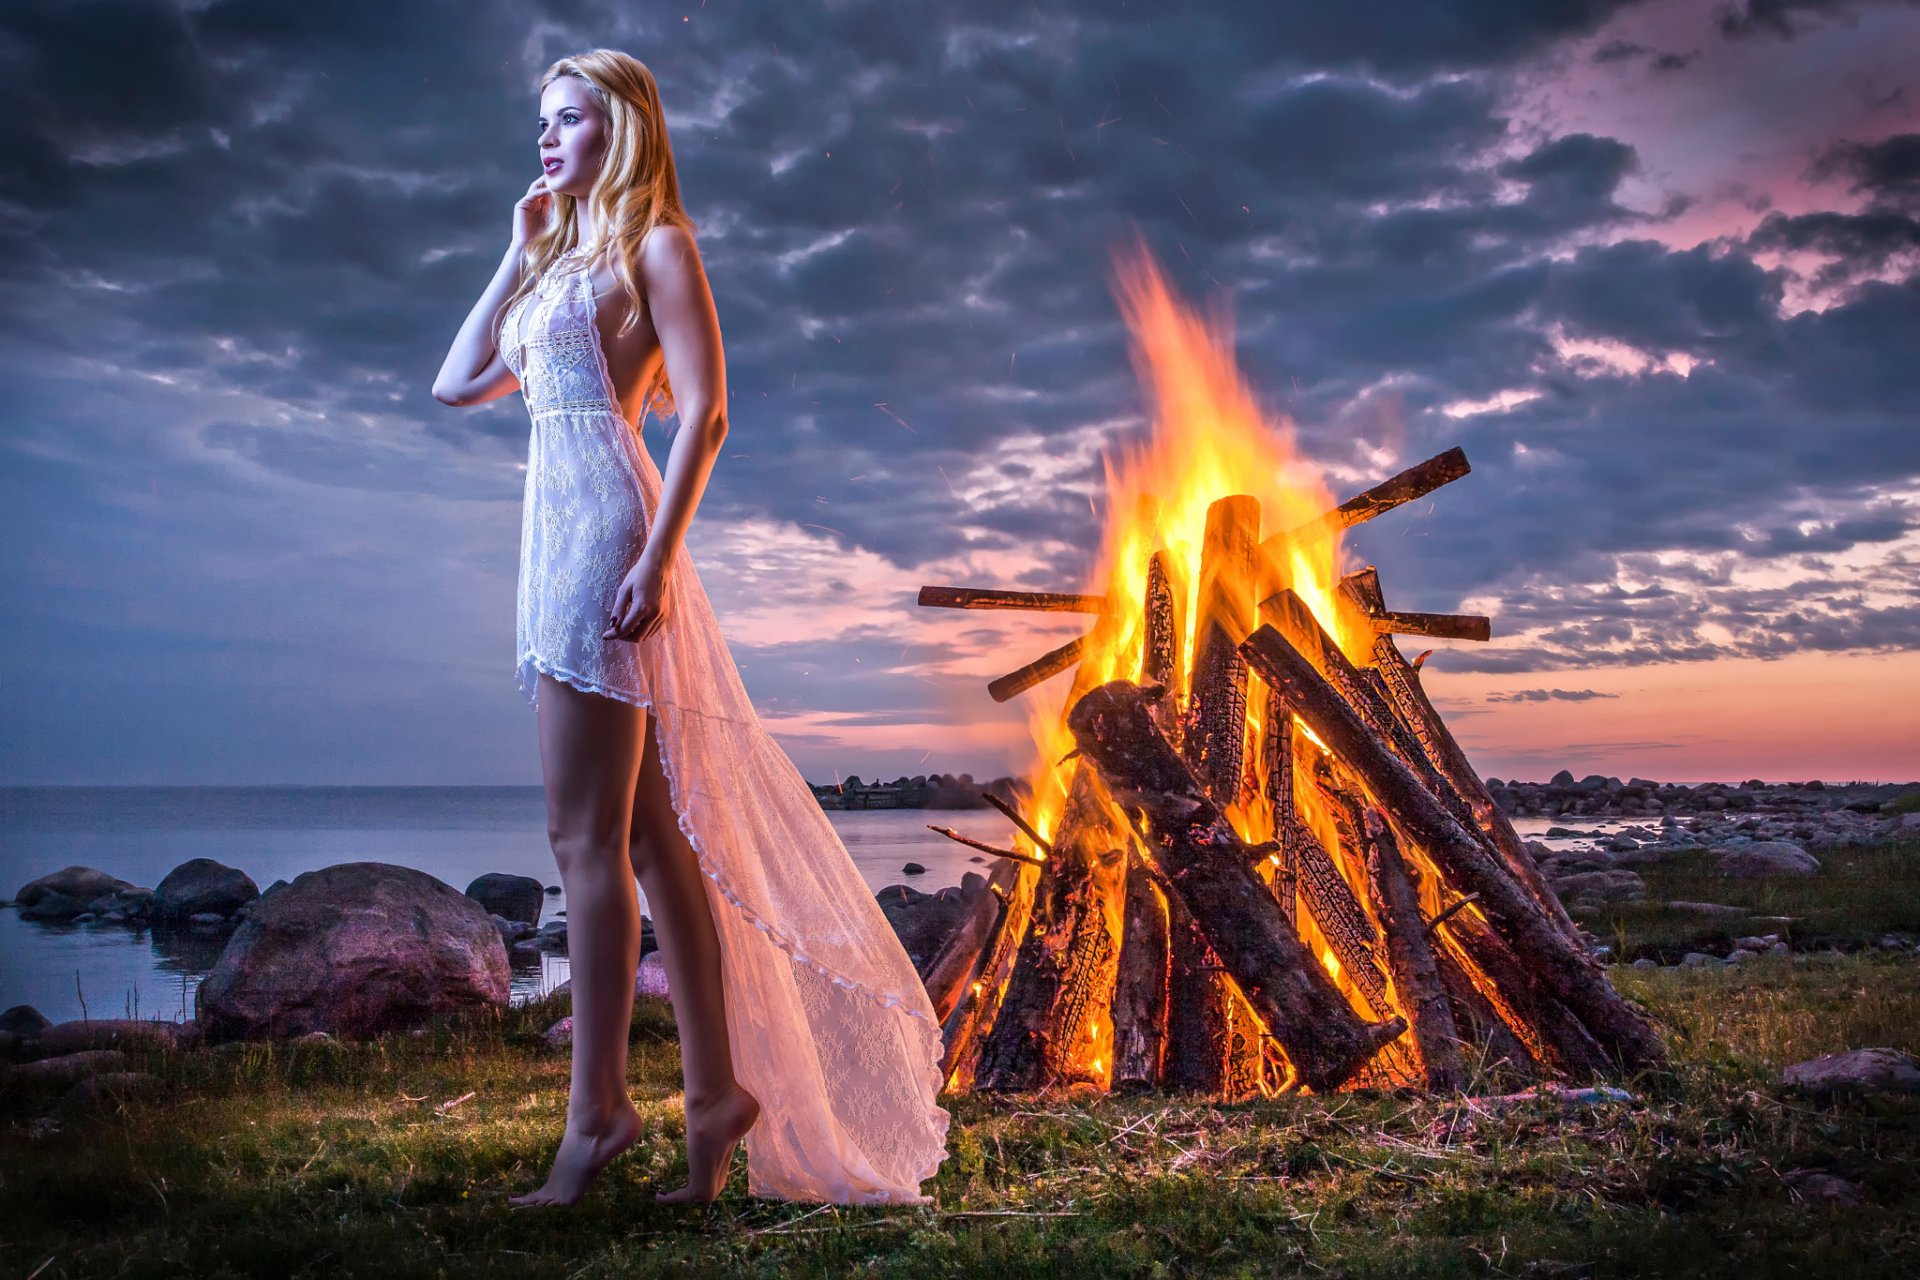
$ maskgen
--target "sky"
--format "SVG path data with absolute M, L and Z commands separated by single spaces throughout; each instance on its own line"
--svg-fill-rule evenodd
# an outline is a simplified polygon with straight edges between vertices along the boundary
M 1437 642 L 1424 678 L 1483 774 L 1541 779 L 1557 769 L 1670 779 L 1920 778 L 1920 58 L 1920 5 L 1882 0 L 1482 0 L 1024 4 L 204 3 L 8 0 L 0 32 L 0 361 L 10 388 L 0 418 L 0 783 L 538 783 L 534 717 L 513 682 L 513 602 L 529 422 L 517 394 L 472 410 L 438 405 L 428 390 L 450 340 L 505 249 L 511 206 L 537 172 L 537 76 L 557 56 L 598 45 L 626 49 L 653 70 L 726 343 L 730 431 L 687 543 L 762 718 L 808 778 L 1026 770 L 1026 707 L 991 702 L 984 685 L 1074 633 L 1074 620 L 917 609 L 921 583 L 1083 590 L 1099 548 L 1103 456 L 1150 429 L 1111 284 L 1113 248 L 1137 228 L 1184 298 L 1230 306 L 1242 371 L 1340 493 L 1458 444 L 1472 475 L 1351 535 L 1352 562 L 1377 564 L 1392 608 L 1489 613 L 1493 644 Z M 664 469 L 669 435 L 649 418 L 643 438 Z

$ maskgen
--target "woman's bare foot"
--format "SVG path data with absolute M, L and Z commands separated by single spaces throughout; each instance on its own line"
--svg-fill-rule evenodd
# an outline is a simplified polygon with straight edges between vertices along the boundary
M 602 1123 L 587 1128 L 579 1127 L 570 1118 L 547 1181 L 535 1191 L 508 1199 L 513 1207 L 570 1205 L 578 1202 L 605 1165 L 634 1143 L 642 1130 L 643 1123 L 637 1111 L 629 1105 Z
M 759 1117 L 760 1104 L 754 1096 L 737 1084 L 713 1103 L 698 1107 L 688 1106 L 686 1118 L 689 1180 L 686 1186 L 672 1191 L 657 1193 L 656 1199 L 663 1203 L 707 1203 L 717 1198 L 724 1186 L 735 1148 Z

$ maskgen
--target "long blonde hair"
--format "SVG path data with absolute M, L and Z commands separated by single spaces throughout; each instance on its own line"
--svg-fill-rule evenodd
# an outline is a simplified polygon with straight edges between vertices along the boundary
M 697 228 L 681 204 L 677 173 L 654 75 L 641 61 L 622 51 L 598 48 L 556 60 L 542 73 L 536 90 L 541 93 L 560 76 L 579 77 L 608 120 L 609 136 L 599 172 L 588 197 L 599 236 L 591 257 L 610 255 L 614 274 L 629 300 L 629 311 L 617 333 L 624 335 L 637 321 L 642 303 L 637 264 L 642 239 L 658 224 L 678 225 L 690 234 Z M 549 228 L 530 238 L 523 251 L 521 279 L 500 311 L 494 335 L 497 348 L 503 318 L 560 256 L 576 246 L 579 222 L 576 197 L 555 192 Z M 663 419 L 673 413 L 672 393 L 663 362 L 642 408 Z

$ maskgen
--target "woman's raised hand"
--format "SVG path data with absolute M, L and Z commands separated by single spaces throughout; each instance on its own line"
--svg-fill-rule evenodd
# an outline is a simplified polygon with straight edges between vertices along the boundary
M 547 180 L 544 174 L 531 183 L 526 193 L 514 206 L 511 240 L 512 245 L 523 246 L 535 235 L 544 230 L 548 222 L 553 199 L 547 188 Z

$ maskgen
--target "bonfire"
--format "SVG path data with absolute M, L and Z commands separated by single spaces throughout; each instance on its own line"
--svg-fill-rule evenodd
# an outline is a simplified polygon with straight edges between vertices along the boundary
M 1640 1011 L 1615 992 L 1424 691 L 1395 635 L 1487 640 L 1488 618 L 1389 611 L 1374 567 L 1348 564 L 1343 532 L 1469 474 L 1464 453 L 1451 449 L 1338 504 L 1319 470 L 1294 450 L 1291 422 L 1262 410 L 1234 362 L 1229 323 L 1187 311 L 1143 251 L 1120 261 L 1115 278 L 1137 371 L 1154 412 L 1147 443 L 1106 463 L 1107 516 L 1098 571 L 1086 590 L 1054 593 L 927 585 L 919 603 L 931 607 L 1041 610 L 1089 615 L 1084 634 L 989 684 L 990 696 L 1004 702 L 1069 674 L 1063 702 L 1038 699 L 1030 719 L 1039 761 L 1018 804 L 1000 804 L 1020 833 L 990 867 L 989 888 L 928 969 L 927 988 L 944 1023 L 948 1091 L 1072 1088 L 1189 1091 L 1233 1098 L 1361 1087 L 1461 1088 L 1476 1075 L 1584 1080 L 1657 1065 L 1665 1051 Z

